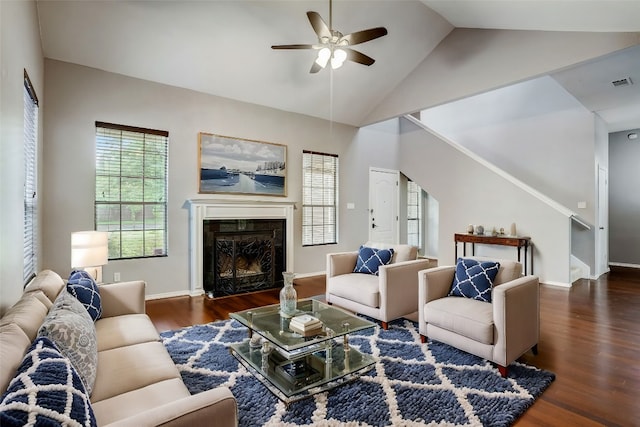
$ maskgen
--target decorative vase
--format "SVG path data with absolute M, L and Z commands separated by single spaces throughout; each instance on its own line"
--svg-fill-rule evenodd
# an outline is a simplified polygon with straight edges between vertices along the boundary
M 478 225 L 475 230 L 477 235 L 483 235 L 484 233 L 484 227 L 482 225 Z
M 469 224 L 467 228 L 467 233 L 472 234 L 474 233 L 474 226 L 473 224 Z
M 293 286 L 293 280 L 296 274 L 292 272 L 283 272 L 284 285 L 280 292 L 280 315 L 287 317 L 291 317 L 295 315 L 297 308 L 297 293 Z

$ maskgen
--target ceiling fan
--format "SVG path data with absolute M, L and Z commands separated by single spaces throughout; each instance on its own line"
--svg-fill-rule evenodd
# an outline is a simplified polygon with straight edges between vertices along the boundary
M 348 60 L 369 66 L 375 62 L 374 59 L 349 47 L 366 42 L 383 36 L 388 34 L 387 29 L 383 27 L 378 27 L 360 31 L 344 35 L 332 27 L 332 0 L 329 0 L 329 27 L 317 12 L 311 11 L 306 12 L 311 25 L 318 37 L 318 43 L 314 44 L 305 44 L 273 45 L 271 49 L 313 49 L 318 50 L 318 54 L 310 70 L 310 73 L 316 73 L 326 67 L 330 60 L 332 68 L 336 69 L 342 66 L 345 60 Z

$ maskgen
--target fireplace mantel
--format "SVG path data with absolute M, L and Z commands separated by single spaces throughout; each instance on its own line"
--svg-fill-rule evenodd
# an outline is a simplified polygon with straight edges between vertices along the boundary
M 286 265 L 288 270 L 293 270 L 294 262 L 293 233 L 294 220 L 293 216 L 294 202 L 246 201 L 203 199 L 188 199 L 189 211 L 190 235 L 189 241 L 190 245 L 190 295 L 195 296 L 204 294 L 203 283 L 203 221 L 208 220 L 237 219 L 286 219 Z

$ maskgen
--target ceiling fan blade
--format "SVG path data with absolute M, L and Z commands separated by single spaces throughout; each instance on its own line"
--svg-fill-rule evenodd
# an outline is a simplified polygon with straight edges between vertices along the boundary
M 308 11 L 307 15 L 311 25 L 313 28 L 319 39 L 326 38 L 328 39 L 331 38 L 331 32 L 329 28 L 321 17 L 317 12 L 312 11 Z
M 342 41 L 346 40 L 349 45 L 354 45 L 362 43 L 384 36 L 388 34 L 387 28 L 382 27 L 373 28 L 352 33 L 344 36 L 339 40 Z
M 291 44 L 289 45 L 274 45 L 270 47 L 273 49 L 319 49 L 318 45 L 304 44 Z
M 310 73 L 316 73 L 323 69 L 323 67 L 322 67 L 314 61 L 310 70 Z
M 369 66 L 373 64 L 375 61 L 374 59 L 358 51 L 352 49 L 344 48 L 343 49 L 347 54 L 347 59 L 361 64 Z

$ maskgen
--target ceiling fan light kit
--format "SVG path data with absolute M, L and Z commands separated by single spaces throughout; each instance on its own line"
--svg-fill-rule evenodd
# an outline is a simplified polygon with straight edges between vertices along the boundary
M 332 29 L 332 0 L 330 0 L 330 4 L 329 27 L 317 12 L 311 11 L 307 12 L 307 16 L 313 29 L 318 37 L 318 44 L 310 44 L 273 45 L 271 49 L 313 49 L 318 50 L 318 54 L 312 65 L 310 72 L 315 73 L 326 67 L 330 59 L 332 69 L 340 68 L 346 60 L 348 60 L 368 66 L 372 65 L 376 60 L 360 52 L 350 48 L 351 46 L 366 42 L 384 36 L 388 33 L 385 27 L 378 27 L 360 31 L 344 35 L 340 32 Z

